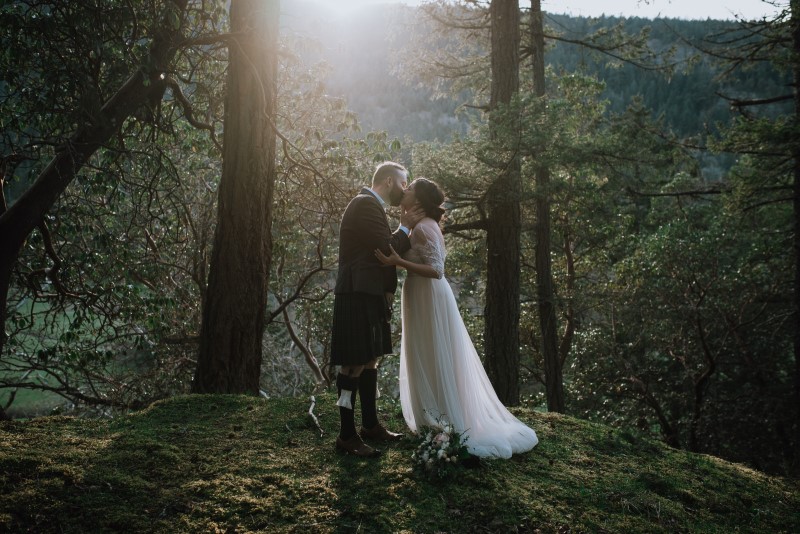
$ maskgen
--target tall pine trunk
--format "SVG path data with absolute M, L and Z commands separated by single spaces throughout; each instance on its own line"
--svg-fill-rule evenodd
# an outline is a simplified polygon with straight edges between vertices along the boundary
M 519 157 L 514 155 L 487 191 L 487 280 L 485 314 L 485 347 L 487 370 L 500 401 L 508 405 L 519 404 L 519 340 L 520 294 L 519 286 L 521 221 L 520 208 L 521 182 Z M 511 103 L 519 88 L 519 0 L 492 0 L 490 8 L 491 26 L 491 81 L 490 122 L 494 139 L 508 129 L 496 113 L 497 108 Z
M 197 367 L 192 388 L 196 393 L 243 393 L 258 394 L 269 271 L 272 253 L 271 218 L 275 172 L 276 134 L 273 127 L 276 99 L 277 58 L 279 0 L 232 0 L 230 10 L 231 32 L 235 37 L 230 43 L 224 126 L 223 168 L 219 191 L 218 219 L 213 244 L 207 288 L 203 304 L 201 335 Z
M 797 456 L 800 449 L 800 144 L 796 141 L 793 147 L 793 212 L 794 230 L 793 234 L 794 248 L 794 289 L 793 293 L 794 333 L 794 358 L 795 362 L 794 379 L 794 407 L 795 411 L 794 456 L 795 465 L 799 462 Z M 790 5 L 791 13 L 791 24 L 794 54 L 793 69 L 795 117 L 796 123 L 800 123 L 800 0 L 792 0 Z
M 536 196 L 536 224 L 535 231 L 536 243 L 535 250 L 536 262 L 537 295 L 542 341 L 542 352 L 544 360 L 547 404 L 549 411 L 564 413 L 564 397 L 562 371 L 562 361 L 558 347 L 557 320 L 551 258 L 551 232 L 550 171 L 546 166 L 535 164 Z M 540 0 L 531 0 L 531 26 L 534 93 L 540 101 L 539 113 L 546 113 L 542 100 L 546 99 L 543 20 Z

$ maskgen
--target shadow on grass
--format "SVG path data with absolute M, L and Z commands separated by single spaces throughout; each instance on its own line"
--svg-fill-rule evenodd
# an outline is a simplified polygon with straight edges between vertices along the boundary
M 143 411 L 110 421 L 54 417 L 0 424 L 0 530 L 26 532 L 400 532 L 534 532 L 583 531 L 604 532 L 746 531 L 793 532 L 800 527 L 800 493 L 795 482 L 772 477 L 710 457 L 675 451 L 652 442 L 641 443 L 615 430 L 564 416 L 524 412 L 518 415 L 536 429 L 541 443 L 534 450 L 506 461 L 484 462 L 481 469 L 462 469 L 446 481 L 433 480 L 413 469 L 411 456 L 418 441 L 410 436 L 387 447 L 379 459 L 360 459 L 334 451 L 339 416 L 332 395 L 321 396 L 316 412 L 324 433 L 321 437 L 308 416 L 308 399 L 263 399 L 252 397 L 219 395 L 179 397 L 158 403 Z M 395 406 L 381 417 L 393 431 L 407 431 Z

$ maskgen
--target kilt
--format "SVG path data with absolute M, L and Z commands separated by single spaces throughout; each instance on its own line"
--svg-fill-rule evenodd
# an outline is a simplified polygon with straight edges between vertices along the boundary
M 390 320 L 390 311 L 384 297 L 362 293 L 335 293 L 331 345 L 331 365 L 363 365 L 381 356 L 392 352 Z

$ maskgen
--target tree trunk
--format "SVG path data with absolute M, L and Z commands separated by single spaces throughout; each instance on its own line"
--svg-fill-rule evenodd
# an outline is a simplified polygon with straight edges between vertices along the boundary
M 536 244 L 535 248 L 536 264 L 537 295 L 542 341 L 542 352 L 544 361 L 547 404 L 549 411 L 564 413 L 564 399 L 562 369 L 562 361 L 558 348 L 557 319 L 551 257 L 551 227 L 550 172 L 548 168 L 537 165 L 535 173 L 536 187 Z M 533 75 L 534 94 L 541 102 L 546 98 L 543 20 L 540 0 L 531 0 L 531 24 Z M 545 113 L 545 108 L 543 104 L 538 108 L 541 114 Z
M 536 262 L 537 295 L 542 341 L 542 352 L 544 361 L 547 404 L 549 411 L 564 413 L 564 398 L 562 368 L 562 359 L 558 349 L 557 321 L 554 288 L 551 265 L 551 231 L 549 189 L 550 183 L 550 171 L 545 168 L 538 168 L 535 173 L 537 190 L 536 205 L 536 244 L 535 248 Z
M 27 191 L 6 211 L 0 215 L 0 356 L 4 352 L 6 309 L 11 276 L 21 248 L 31 233 L 39 224 L 89 158 L 118 131 L 128 117 L 143 106 L 159 100 L 164 92 L 165 86 L 161 76 L 167 69 L 183 37 L 182 32 L 174 29 L 174 20 L 183 20 L 188 0 L 173 0 L 161 26 L 157 29 L 147 57 L 126 82 L 102 107 L 99 113 L 80 127 L 61 148 Z
M 204 301 L 198 362 L 192 389 L 198 393 L 243 393 L 258 394 L 269 273 L 272 249 L 271 230 L 271 208 L 276 170 L 275 165 L 276 134 L 273 124 L 276 102 L 277 52 L 279 0 L 232 0 L 230 10 L 231 32 L 239 37 L 230 45 L 225 114 L 222 179 L 219 188 L 219 205 L 206 294 Z
M 795 465 L 798 461 L 798 450 L 800 450 L 800 144 L 796 141 L 793 147 L 793 159 L 794 165 L 793 180 L 794 262 L 794 290 L 793 294 L 794 330 L 794 355 L 795 363 L 794 378 L 795 440 L 793 453 Z M 800 58 L 800 15 L 800 0 L 792 0 L 790 5 L 793 46 L 795 57 L 793 64 L 793 82 L 795 113 L 795 122 L 800 121 Z
M 520 293 L 519 287 L 521 223 L 520 208 L 521 179 L 519 157 L 514 155 L 487 192 L 487 283 L 485 313 L 485 347 L 487 370 L 500 400 L 507 405 L 519 404 L 519 339 Z M 493 0 L 490 7 L 491 25 L 491 70 L 492 74 L 490 107 L 492 111 L 511 102 L 519 87 L 519 0 Z M 490 117 L 493 137 L 499 135 L 501 124 L 494 113 Z

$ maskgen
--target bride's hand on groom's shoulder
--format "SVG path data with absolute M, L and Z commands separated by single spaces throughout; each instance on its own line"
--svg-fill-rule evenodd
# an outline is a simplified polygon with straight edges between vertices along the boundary
M 401 224 L 408 228 L 413 229 L 417 224 L 421 220 L 425 217 L 425 213 L 423 209 L 417 204 L 412 208 L 407 210 L 403 210 L 400 217 Z
M 375 249 L 375 255 L 378 260 L 382 263 L 386 265 L 398 265 L 401 258 L 390 244 L 390 253 L 387 257 L 380 249 Z

